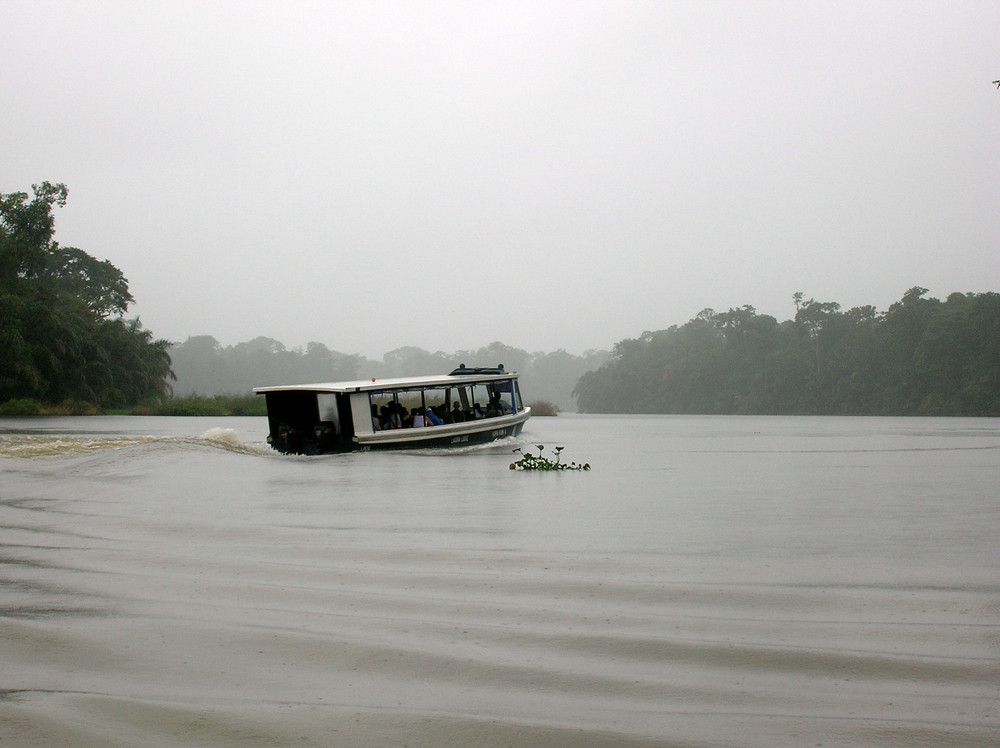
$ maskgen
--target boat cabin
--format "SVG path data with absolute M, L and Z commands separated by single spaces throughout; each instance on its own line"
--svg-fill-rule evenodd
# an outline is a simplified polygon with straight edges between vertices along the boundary
M 463 365 L 446 375 L 260 387 L 253 390 L 266 398 L 269 427 L 268 443 L 279 452 L 290 454 L 322 454 L 357 449 L 456 446 L 516 436 L 530 416 L 530 408 L 523 406 L 516 372 L 505 372 L 502 365 L 494 368 L 471 368 Z

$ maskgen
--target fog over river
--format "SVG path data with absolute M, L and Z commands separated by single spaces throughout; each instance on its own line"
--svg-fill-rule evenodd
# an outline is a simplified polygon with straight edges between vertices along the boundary
M 280 456 L 265 446 L 266 419 L 125 417 L 0 419 L 0 745 L 147 746 L 983 746 L 1000 744 L 1000 423 L 991 419 L 625 416 L 532 418 L 521 438 L 482 448 L 306 457 Z M 564 459 L 591 463 L 590 472 L 509 471 L 513 447 L 565 446 Z

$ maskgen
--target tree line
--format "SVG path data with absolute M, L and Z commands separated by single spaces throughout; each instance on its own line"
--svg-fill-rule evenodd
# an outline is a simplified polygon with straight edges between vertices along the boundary
M 196 336 L 174 346 L 124 316 L 133 299 L 122 271 L 76 247 L 62 247 L 54 239 L 54 208 L 66 204 L 66 185 L 43 182 L 28 193 L 0 194 L 0 410 L 13 401 L 90 406 L 101 410 L 132 407 L 144 401 L 166 399 L 174 390 L 181 395 L 247 394 L 253 386 L 442 373 L 459 365 L 492 366 L 500 363 L 521 373 L 525 397 L 550 401 L 560 408 L 587 412 L 749 414 L 1000 415 L 1000 293 L 953 293 L 944 301 L 927 297 L 927 288 L 913 287 L 883 313 L 868 305 L 841 311 L 840 304 L 794 296 L 796 316 L 782 323 L 748 305 L 721 313 L 707 308 L 687 323 L 618 342 L 611 351 L 532 353 L 497 342 L 476 350 L 446 353 L 405 346 L 385 354 L 380 362 L 334 351 L 316 341 L 294 351 L 265 336 L 225 348 L 210 336 Z
M 21 400 L 52 404 L 88 405 L 100 409 L 129 407 L 145 399 L 163 396 L 170 391 L 168 380 L 172 377 L 167 341 L 154 339 L 151 332 L 142 328 L 139 318 L 125 319 L 126 308 L 134 301 L 123 273 L 110 262 L 98 260 L 79 248 L 60 246 L 54 239 L 54 208 L 66 204 L 66 185 L 45 182 L 33 186 L 33 196 L 23 192 L 0 194 L 0 404 Z
M 439 374 L 448 372 L 463 363 L 469 366 L 494 366 L 501 362 L 507 370 L 520 372 L 522 392 L 529 401 L 545 400 L 562 410 L 575 410 L 572 388 L 580 376 L 604 363 L 610 355 L 605 351 L 587 351 L 581 357 L 561 350 L 549 353 L 538 352 L 532 353 L 497 342 L 477 349 L 452 352 L 429 352 L 418 347 L 406 346 L 388 352 L 378 361 L 360 355 L 339 353 L 318 342 L 311 342 L 304 348 L 288 349 L 276 339 L 261 337 L 231 346 L 222 346 L 213 336 L 203 335 L 189 338 L 169 349 L 177 379 L 174 389 L 178 396 L 241 395 L 257 386 Z
M 927 288 L 913 287 L 883 313 L 868 305 L 842 311 L 838 303 L 803 299 L 802 293 L 795 293 L 795 319 L 780 322 L 748 305 L 719 314 L 708 308 L 686 323 L 616 343 L 608 363 L 581 376 L 574 390 L 580 412 L 727 414 L 816 414 L 1000 416 L 1000 293 L 953 293 L 944 301 L 927 297 Z

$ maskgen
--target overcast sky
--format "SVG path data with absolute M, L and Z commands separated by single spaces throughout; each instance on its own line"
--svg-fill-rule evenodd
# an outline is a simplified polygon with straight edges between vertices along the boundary
M 701 0 L 642 2 L 211 2 L 36 2 L 0 0 L 0 192 L 24 191 L 43 180 L 66 183 L 70 201 L 57 214 L 57 241 L 111 261 L 125 273 L 137 302 L 130 309 L 154 335 L 177 341 L 207 333 L 227 346 L 263 334 L 295 347 L 311 341 L 373 358 L 404 344 L 449 352 L 501 342 L 531 351 L 586 351 L 688 320 L 708 306 L 719 311 L 748 304 L 783 321 L 794 315 L 792 295 L 884 309 L 915 284 L 942 298 L 952 291 L 1000 291 L 1000 90 L 1000 2 L 917 2 L 708 2 Z

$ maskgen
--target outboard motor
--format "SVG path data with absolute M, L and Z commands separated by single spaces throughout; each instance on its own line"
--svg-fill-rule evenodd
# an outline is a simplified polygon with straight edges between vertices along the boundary
M 319 453 L 325 453 L 334 451 L 338 440 L 338 435 L 334 423 L 330 421 L 322 421 L 317 424 L 314 429 L 314 435 Z
M 286 423 L 279 424 L 278 439 L 278 450 L 287 454 L 301 454 L 303 450 L 302 436 L 300 431 Z

